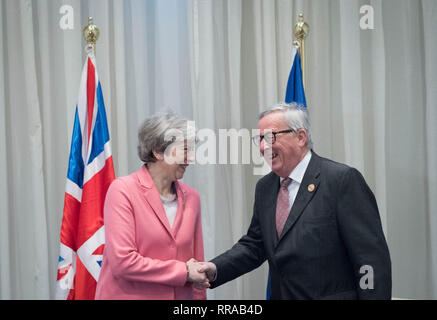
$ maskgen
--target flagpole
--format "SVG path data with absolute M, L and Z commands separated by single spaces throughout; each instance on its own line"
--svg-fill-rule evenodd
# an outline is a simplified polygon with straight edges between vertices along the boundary
M 302 76 L 302 80 L 305 88 L 305 40 L 309 32 L 309 26 L 304 20 L 303 14 L 301 12 L 298 16 L 298 21 L 295 26 L 294 29 L 294 35 L 296 39 L 293 43 L 298 46 L 298 51 L 300 56 L 301 62 Z
M 83 31 L 83 35 L 87 43 L 86 50 L 87 52 L 92 50 L 95 56 L 96 48 L 96 41 L 98 40 L 99 36 L 99 30 L 96 25 L 94 25 L 92 16 L 91 18 L 90 16 L 88 19 L 88 25 L 84 27 Z

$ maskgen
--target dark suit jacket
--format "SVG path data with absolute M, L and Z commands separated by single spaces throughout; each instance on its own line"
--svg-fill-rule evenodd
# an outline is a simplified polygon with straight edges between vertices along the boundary
M 258 267 L 267 259 L 269 264 L 271 276 L 271 299 L 391 299 L 391 263 L 387 244 L 383 233 L 379 214 L 375 197 L 362 176 L 357 170 L 336 162 L 323 158 L 313 153 L 282 234 L 278 240 L 275 227 L 275 211 L 280 178 L 272 172 L 260 179 L 256 186 L 253 216 L 248 232 L 229 250 L 211 261 L 217 266 L 217 279 L 212 283 L 212 287 L 216 287 Z M 315 186 L 313 192 L 307 187 L 312 184 Z

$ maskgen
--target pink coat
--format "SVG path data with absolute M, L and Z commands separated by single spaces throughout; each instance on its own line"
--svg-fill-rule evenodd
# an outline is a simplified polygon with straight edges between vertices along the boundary
M 164 300 L 179 299 L 206 299 L 205 290 L 196 290 L 186 281 L 187 275 L 186 261 L 193 257 L 199 261 L 204 261 L 204 255 L 201 219 L 200 199 L 196 190 L 180 182 L 175 182 L 177 197 L 177 213 L 171 229 L 158 192 L 146 167 L 142 166 L 140 170 L 128 176 L 117 178 L 109 187 L 104 206 L 104 218 L 106 238 L 102 267 L 96 290 L 96 299 L 160 299 Z

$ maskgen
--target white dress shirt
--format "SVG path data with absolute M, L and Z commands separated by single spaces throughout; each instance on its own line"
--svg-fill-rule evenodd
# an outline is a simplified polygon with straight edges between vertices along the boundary
M 288 186 L 290 206 L 291 209 L 292 207 L 294 202 L 305 173 L 309 163 L 312 155 L 311 151 L 310 149 L 304 157 L 292 171 L 289 176 L 292 180 L 292 181 Z M 280 177 L 280 184 L 284 178 Z

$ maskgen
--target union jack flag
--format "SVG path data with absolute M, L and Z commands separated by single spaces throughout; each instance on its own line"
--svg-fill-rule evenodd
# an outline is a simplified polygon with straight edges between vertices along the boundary
M 69 300 L 94 299 L 96 286 L 101 268 L 105 237 L 103 218 L 103 207 L 106 193 L 109 186 L 115 176 L 108 127 L 102 91 L 97 72 L 94 54 L 89 51 L 82 73 L 79 91 L 79 96 L 75 114 L 66 185 L 63 214 L 60 236 L 60 253 L 58 265 L 56 293 L 56 299 Z

